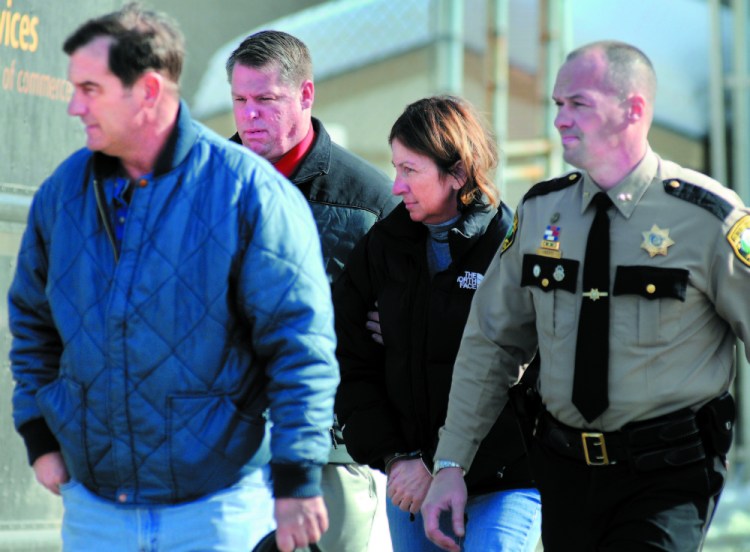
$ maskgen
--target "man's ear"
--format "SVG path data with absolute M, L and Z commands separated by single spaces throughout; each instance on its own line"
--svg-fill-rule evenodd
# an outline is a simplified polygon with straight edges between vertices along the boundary
M 628 98 L 628 120 L 631 122 L 635 122 L 641 120 L 644 116 L 646 108 L 646 101 L 644 97 L 640 94 L 636 94 Z
M 313 81 L 309 80 L 304 80 L 301 86 L 301 105 L 302 109 L 311 109 L 314 102 L 314 94 L 315 94 Z
M 164 77 L 155 71 L 147 71 L 140 79 L 140 85 L 142 88 L 142 97 L 144 102 L 147 107 L 153 107 L 161 94 L 164 86 Z

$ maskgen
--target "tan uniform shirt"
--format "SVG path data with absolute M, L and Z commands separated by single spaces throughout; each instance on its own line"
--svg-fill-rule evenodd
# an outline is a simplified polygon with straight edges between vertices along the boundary
M 607 193 L 615 206 L 609 209 L 611 229 L 609 408 L 589 425 L 571 402 L 585 248 L 595 209 L 588 206 L 599 189 L 586 174 L 572 173 L 560 179 L 545 193 L 528 194 L 518 209 L 515 235 L 509 235 L 475 295 L 454 371 L 448 412 L 436 456 L 469 466 L 479 443 L 507 401 L 507 389 L 516 379 L 519 365 L 528 361 L 538 347 L 541 358 L 539 390 L 548 411 L 567 426 L 613 431 L 629 422 L 656 417 L 687 406 L 698 407 L 729 388 L 734 375 L 735 335 L 747 343 L 750 332 L 750 213 L 735 194 L 706 176 L 665 161 L 650 151 L 632 173 Z

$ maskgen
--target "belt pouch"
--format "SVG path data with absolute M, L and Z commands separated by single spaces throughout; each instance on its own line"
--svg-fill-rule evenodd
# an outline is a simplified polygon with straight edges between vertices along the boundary
M 730 449 L 733 437 L 733 432 L 736 415 L 735 401 L 729 391 L 724 393 L 705 404 L 697 413 L 697 419 L 705 445 L 714 453 L 725 457 Z

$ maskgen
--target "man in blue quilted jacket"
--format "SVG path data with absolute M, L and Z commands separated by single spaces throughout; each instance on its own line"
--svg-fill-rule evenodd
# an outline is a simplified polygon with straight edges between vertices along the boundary
M 332 141 L 321 121 L 311 116 L 315 92 L 311 57 L 307 46 L 296 37 L 280 31 L 266 30 L 247 36 L 231 54 L 226 64 L 228 78 L 231 85 L 234 118 L 238 132 L 230 139 L 262 156 L 301 190 L 310 205 L 319 233 L 326 272 L 332 283 L 340 274 L 353 247 L 375 222 L 387 215 L 400 200 L 391 193 L 391 180 L 380 170 Z M 371 468 L 356 463 L 347 452 L 340 429 L 336 423 L 331 433 L 333 442 L 328 464 L 323 468 L 322 485 L 331 525 L 321 541 L 323 550 L 339 552 L 363 552 L 367 550 L 378 502 Z
M 286 552 L 318 540 L 329 524 L 321 493 L 321 470 L 328 457 L 333 400 L 338 379 L 329 286 L 313 219 L 304 197 L 266 161 L 195 123 L 179 97 L 178 82 L 184 56 L 184 43 L 176 26 L 164 16 L 130 3 L 118 11 L 86 22 L 65 41 L 73 93 L 67 111 L 85 124 L 86 147 L 74 153 L 41 185 L 32 204 L 9 296 L 15 424 L 27 447 L 29 460 L 40 483 L 63 500 L 62 542 L 66 551 L 127 551 L 248 550 L 277 523 L 277 547 Z

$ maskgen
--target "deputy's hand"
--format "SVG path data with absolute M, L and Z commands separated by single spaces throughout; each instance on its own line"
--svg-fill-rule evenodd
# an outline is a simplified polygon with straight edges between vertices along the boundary
M 60 495 L 60 485 L 68 482 L 70 478 L 62 456 L 60 452 L 51 452 L 38 457 L 32 465 L 37 481 L 47 489 L 54 494 Z
M 367 312 L 367 317 L 366 328 L 372 332 L 371 336 L 374 341 L 382 345 L 384 344 L 381 329 L 379 317 L 379 310 L 375 310 Z M 377 309 L 378 305 L 376 301 L 375 308 Z
M 302 548 L 318 541 L 328 528 L 328 517 L 326 508 L 322 497 L 314 497 L 310 498 L 275 498 L 275 517 L 277 525 L 276 534 L 276 544 L 281 552 L 292 552 L 297 548 Z
M 390 469 L 387 482 L 387 495 L 394 505 L 405 511 L 415 514 L 419 511 L 429 488 L 432 478 L 421 459 L 404 459 L 395 462 Z
M 441 548 L 450 552 L 460 552 L 460 548 L 454 540 L 439 529 L 439 520 L 441 512 L 450 510 L 452 514 L 452 524 L 455 535 L 462 538 L 465 533 L 464 514 L 467 497 L 467 490 L 461 468 L 443 468 L 434 478 L 421 509 L 426 536 L 435 544 Z

